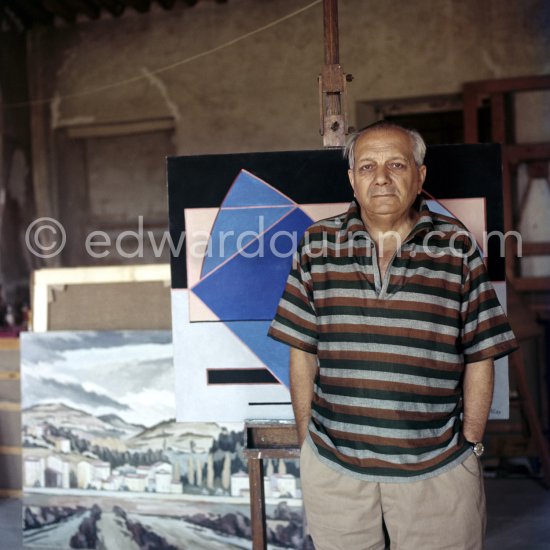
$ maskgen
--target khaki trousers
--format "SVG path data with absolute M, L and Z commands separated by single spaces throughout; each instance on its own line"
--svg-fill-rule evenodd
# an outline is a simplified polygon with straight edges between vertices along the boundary
M 383 550 L 385 546 L 382 523 L 385 523 L 391 543 L 390 550 L 479 550 L 483 548 L 486 522 L 485 495 L 480 460 L 473 454 L 456 467 L 437 476 L 425 480 L 401 483 L 383 483 L 363 481 L 340 473 L 320 462 L 307 441 L 302 447 L 300 462 L 302 489 L 308 528 L 317 550 Z

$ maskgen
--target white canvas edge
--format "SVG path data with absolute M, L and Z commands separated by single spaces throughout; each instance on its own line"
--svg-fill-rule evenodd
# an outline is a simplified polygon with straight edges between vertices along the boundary
M 508 372 L 509 368 L 508 361 L 508 357 L 504 357 L 495 361 L 494 365 L 495 377 L 494 393 L 490 411 L 489 419 L 494 420 L 505 420 L 509 418 L 509 377 Z M 505 311 L 507 307 L 506 294 L 506 282 L 492 282 L 492 283 L 500 303 Z

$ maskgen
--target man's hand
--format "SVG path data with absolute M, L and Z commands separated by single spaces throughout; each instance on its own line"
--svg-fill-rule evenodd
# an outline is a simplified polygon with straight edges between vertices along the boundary
M 480 442 L 483 437 L 490 410 L 493 395 L 494 383 L 494 373 L 493 360 L 489 359 L 478 362 L 467 364 L 465 370 L 463 390 L 464 400 L 464 411 L 463 434 L 466 440 L 472 442 Z
M 311 414 L 311 404 L 313 396 L 314 381 L 318 366 L 317 356 L 295 348 L 290 348 L 290 390 L 293 410 L 297 427 L 299 444 L 301 446 L 305 439 L 308 425 Z

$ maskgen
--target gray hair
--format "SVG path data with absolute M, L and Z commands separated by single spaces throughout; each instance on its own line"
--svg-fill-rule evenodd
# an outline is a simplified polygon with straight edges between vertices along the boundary
M 421 135 L 416 130 L 405 128 L 397 124 L 387 121 L 382 120 L 374 123 L 351 135 L 347 142 L 346 146 L 343 153 L 345 158 L 348 158 L 349 168 L 353 170 L 355 162 L 355 145 L 359 138 L 369 132 L 377 130 L 398 130 L 407 134 L 411 140 L 413 157 L 418 168 L 423 164 L 426 151 L 426 145 Z

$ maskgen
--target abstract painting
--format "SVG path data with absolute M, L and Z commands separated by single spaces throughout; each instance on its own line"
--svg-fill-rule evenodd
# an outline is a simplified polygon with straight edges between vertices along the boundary
M 351 198 L 345 163 L 339 150 L 324 150 L 280 153 L 259 153 L 170 158 L 168 164 L 171 241 L 180 243 L 185 236 L 185 247 L 172 256 L 172 319 L 176 373 L 177 419 L 184 421 L 210 420 L 241 421 L 247 419 L 292 419 L 288 384 L 288 348 L 266 336 L 291 265 L 292 256 L 307 227 L 318 220 L 345 212 Z M 500 179 L 500 156 L 498 146 L 443 146 L 428 148 L 426 194 L 430 208 L 461 220 L 475 237 L 487 259 L 490 273 L 494 280 L 503 280 L 503 262 L 489 250 L 495 245 L 484 241 L 484 232 L 502 229 L 502 194 Z M 488 199 L 495 208 L 486 209 Z

